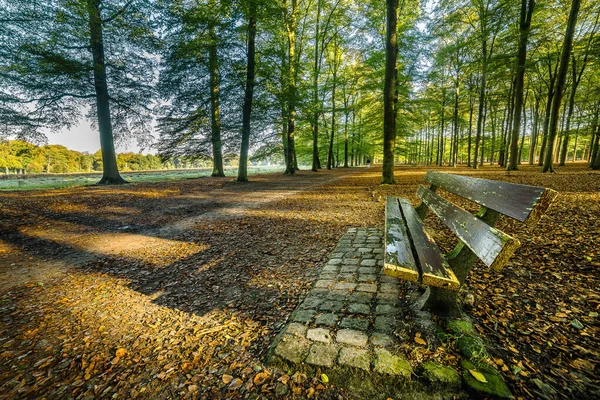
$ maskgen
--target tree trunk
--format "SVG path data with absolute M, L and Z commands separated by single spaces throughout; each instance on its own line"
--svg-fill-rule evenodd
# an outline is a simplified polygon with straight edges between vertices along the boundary
M 526 58 L 527 44 L 529 34 L 532 15 L 535 4 L 535 0 L 521 0 L 520 23 L 520 32 L 517 69 L 515 89 L 515 114 L 512 137 L 510 148 L 510 158 L 507 166 L 507 170 L 518 170 L 518 142 L 520 133 L 521 119 L 521 113 L 523 108 L 524 88 L 524 79 Z
M 332 104 L 331 127 L 331 131 L 329 147 L 327 163 L 327 169 L 330 170 L 334 167 L 334 156 L 333 147 L 335 134 L 336 124 L 336 91 L 337 81 L 338 59 L 338 46 L 337 39 L 334 35 L 334 56 L 333 65 L 332 88 L 331 100 Z
M 532 117 L 533 119 L 533 126 L 531 135 L 531 139 L 529 157 L 529 165 L 533 165 L 535 161 L 535 149 L 537 145 L 539 124 L 539 109 L 540 107 L 541 97 L 537 95 L 536 96 L 535 104 Z
M 210 43 L 208 48 L 209 56 L 210 93 L 211 119 L 211 138 L 213 154 L 213 171 L 211 176 L 216 177 L 225 177 L 223 168 L 221 134 L 220 105 L 220 87 L 218 70 L 217 39 L 215 24 L 211 17 L 209 24 L 209 37 Z
M 398 49 L 397 40 L 397 22 L 398 0 L 386 0 L 387 13 L 386 52 L 386 60 L 384 90 L 384 138 L 382 184 L 395 184 L 394 171 L 394 155 L 396 134 L 395 103 L 396 74 Z
M 102 22 L 100 14 L 100 0 L 88 0 L 88 21 L 90 33 L 90 47 L 93 59 L 94 67 L 94 84 L 96 95 L 97 116 L 100 138 L 103 168 L 103 175 L 98 184 L 122 184 L 127 182 L 120 176 L 117 165 L 117 159 L 114 144 L 110 111 L 110 97 L 108 91 L 102 27 Z
M 557 82 L 553 100 L 551 117 L 548 143 L 544 161 L 543 172 L 554 172 L 553 165 L 553 149 L 558 129 L 558 116 L 561 105 L 571 51 L 575 27 L 580 6 L 580 0 L 572 0 L 571 9 L 561 56 L 559 72 L 558 71 Z
M 320 58 L 319 51 L 319 36 L 320 24 L 321 4 L 321 0 L 317 0 L 317 10 L 315 30 L 315 45 L 314 54 L 313 77 L 313 116 L 312 125 L 313 144 L 312 167 L 312 172 L 317 172 L 320 166 L 318 144 L 318 137 L 319 129 L 318 124 L 320 108 L 319 93 L 318 87 L 319 65 Z
M 473 119 L 474 105 L 473 101 L 470 100 L 469 117 L 469 122 L 468 141 L 467 162 L 467 167 L 471 167 L 471 157 L 472 137 L 472 130 L 473 124 L 472 126 Z
M 295 48 L 296 44 L 297 6 L 297 0 L 291 0 L 291 9 L 287 16 L 288 17 L 287 26 L 288 48 L 288 128 L 287 132 L 288 142 L 288 158 L 287 167 L 285 173 L 290 175 L 294 175 L 297 167 L 297 163 L 295 151 L 295 127 L 296 105 L 296 70 L 295 66 L 296 60 Z
M 242 138 L 238 176 L 237 180 L 241 182 L 248 182 L 247 170 L 249 146 L 250 130 L 251 114 L 253 97 L 255 78 L 255 48 L 256 26 L 256 2 L 251 0 L 249 6 L 249 14 L 247 35 L 247 74 L 243 109 L 242 122 Z
M 473 162 L 472 167 L 477 170 L 478 166 L 479 144 L 482 138 L 483 130 L 484 107 L 485 105 L 485 97 L 487 78 L 487 65 L 488 61 L 487 48 L 487 37 L 482 37 L 482 72 L 480 88 L 479 101 L 478 111 L 477 130 L 475 142 L 475 146 Z

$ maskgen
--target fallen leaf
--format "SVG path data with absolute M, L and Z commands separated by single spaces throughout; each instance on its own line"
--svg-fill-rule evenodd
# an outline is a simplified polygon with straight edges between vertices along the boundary
M 269 373 L 265 371 L 266 372 L 260 372 L 257 374 L 255 376 L 253 380 L 254 384 L 258 386 L 259 385 L 263 384 L 270 376 L 270 374 Z
M 487 380 L 483 374 L 475 370 L 469 369 L 470 374 L 478 381 L 482 383 L 487 383 Z
M 321 381 L 324 383 L 328 383 L 329 381 L 329 379 L 327 375 L 323 373 L 322 375 L 321 373 Z
M 127 353 L 126 349 L 122 348 L 118 348 L 120 349 L 116 350 L 116 356 L 119 357 L 124 357 Z
M 224 374 L 222 377 L 222 381 L 226 384 L 228 384 L 233 380 L 233 376 L 232 375 Z

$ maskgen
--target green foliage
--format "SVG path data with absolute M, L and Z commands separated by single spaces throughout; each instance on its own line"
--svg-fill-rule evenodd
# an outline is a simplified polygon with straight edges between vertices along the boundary
M 102 162 L 100 150 L 94 154 L 77 152 L 60 145 L 49 145 L 39 146 L 18 140 L 0 142 L 0 173 L 26 173 L 30 174 L 49 173 L 68 173 L 102 171 Z M 206 166 L 199 163 L 195 163 L 185 159 L 168 159 L 163 162 L 160 157 L 152 154 L 143 155 L 131 153 L 118 154 L 117 160 L 120 170 L 127 171 L 158 170 L 158 169 L 196 167 Z

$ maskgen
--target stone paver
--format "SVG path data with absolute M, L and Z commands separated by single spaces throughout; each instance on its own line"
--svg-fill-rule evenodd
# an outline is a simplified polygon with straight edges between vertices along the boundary
M 347 282 L 338 282 L 337 284 L 336 282 L 334 289 L 339 290 L 345 290 L 350 291 L 355 289 L 357 285 L 355 283 Z
M 316 310 L 301 310 L 296 313 L 296 314 L 294 318 L 294 322 L 298 322 L 303 323 L 310 322 L 316 314 Z
M 310 343 L 308 340 L 299 338 L 294 338 L 287 336 L 279 343 L 275 349 L 275 354 L 287 360 L 297 364 L 304 360 L 307 354 L 310 347 Z
M 328 367 L 332 367 L 338 355 L 339 349 L 337 346 L 330 344 L 324 344 L 316 343 L 311 346 L 306 362 L 313 365 Z
M 371 293 L 376 293 L 377 291 L 377 284 L 373 283 L 360 283 L 356 288 L 356 290 L 359 291 Z
M 340 323 L 340 327 L 345 328 L 363 331 L 367 331 L 369 327 L 369 320 L 365 318 L 359 318 L 347 317 L 349 318 L 344 318 Z
M 332 341 L 332 337 L 331 333 L 329 329 L 317 328 L 313 329 L 309 329 L 307 332 L 306 337 L 311 340 L 325 343 L 329 343 Z
M 364 347 L 367 343 L 369 337 L 364 333 L 360 331 L 356 330 L 348 329 L 340 329 L 336 334 L 336 340 L 338 343 L 347 344 L 360 347 Z
M 368 350 L 364 349 L 360 349 L 344 347 L 340 351 L 339 356 L 339 360 L 340 364 L 364 370 L 369 372 L 370 368 L 371 358 Z
M 367 315 L 371 312 L 371 308 L 368 304 L 360 303 L 352 303 L 348 305 L 348 310 L 347 308 L 348 313 L 353 314 L 362 314 Z
M 304 325 L 299 323 L 291 323 L 288 327 L 286 331 L 286 333 L 292 335 L 301 337 L 305 337 L 308 328 Z
M 387 346 L 393 343 L 394 339 L 390 336 L 384 333 L 378 332 L 373 332 L 370 337 L 370 341 L 374 346 L 383 347 Z
M 374 371 L 384 374 L 401 376 L 408 380 L 410 379 L 412 373 L 412 369 L 409 363 L 405 360 L 392 354 L 387 350 L 379 348 L 375 348 Z
M 339 301 L 334 301 L 326 300 L 321 303 L 318 310 L 323 311 L 337 312 L 340 311 L 343 307 L 343 302 Z
M 364 259 L 360 264 L 361 266 L 372 267 L 376 266 L 377 262 L 375 259 Z
M 373 293 L 361 292 L 356 292 L 351 294 L 349 298 L 349 302 L 356 303 L 370 303 L 375 295 Z
M 375 318 L 374 328 L 375 330 L 385 332 L 393 332 L 395 329 L 396 320 L 392 317 L 383 316 L 379 316 Z
M 316 325 L 323 325 L 332 327 L 335 326 L 338 320 L 338 315 L 333 313 L 326 313 L 318 316 L 315 321 Z
M 394 334 L 402 315 L 399 298 L 400 286 L 397 279 L 383 275 L 383 236 L 379 229 L 351 228 L 342 238 L 327 262 L 318 273 L 319 277 L 304 300 L 299 304 L 274 351 L 275 355 L 296 364 L 304 363 L 323 368 L 329 368 L 338 365 L 378 374 L 410 379 L 411 367 L 406 361 L 389 351 L 396 348 L 398 341 Z

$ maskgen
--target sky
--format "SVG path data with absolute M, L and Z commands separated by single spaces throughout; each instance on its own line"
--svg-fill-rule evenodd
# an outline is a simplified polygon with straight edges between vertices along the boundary
M 100 149 L 100 144 L 99 133 L 96 129 L 92 129 L 89 121 L 84 118 L 82 118 L 77 125 L 69 129 L 64 128 L 58 131 L 46 132 L 48 144 L 57 144 L 65 146 L 69 149 L 84 152 L 94 153 Z M 117 153 L 132 152 L 141 152 L 134 140 L 130 143 L 124 143 L 116 146 Z M 147 149 L 142 153 L 147 154 Z

